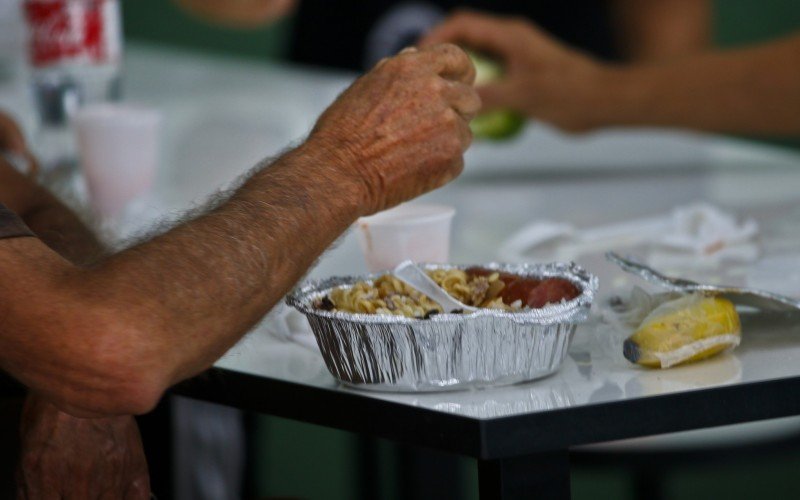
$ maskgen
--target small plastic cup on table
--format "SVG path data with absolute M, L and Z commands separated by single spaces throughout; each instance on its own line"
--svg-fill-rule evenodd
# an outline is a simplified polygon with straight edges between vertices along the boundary
M 449 259 L 451 224 L 456 210 L 450 206 L 427 204 L 411 204 L 401 205 L 392 209 L 367 217 L 360 218 L 357 222 L 357 231 L 360 245 L 370 272 L 390 270 L 404 260 L 410 259 L 416 262 L 429 263 L 447 263 Z
M 85 107 L 77 113 L 75 121 L 81 166 L 87 184 L 92 205 L 101 216 L 109 218 L 118 216 L 130 202 L 149 191 L 153 184 L 159 162 L 161 114 L 157 110 L 144 107 L 121 104 L 98 104 Z

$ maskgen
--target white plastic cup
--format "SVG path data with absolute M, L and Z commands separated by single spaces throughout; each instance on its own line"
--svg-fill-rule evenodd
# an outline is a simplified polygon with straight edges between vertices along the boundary
M 455 212 L 454 208 L 442 205 L 422 204 L 404 204 L 392 209 L 367 217 L 360 218 L 357 222 L 357 231 L 360 245 L 370 272 L 375 272 L 392 269 L 405 260 L 410 259 L 416 262 L 447 263 L 449 259 L 451 225 Z
M 161 113 L 154 109 L 128 105 L 104 103 L 85 107 L 76 114 L 75 123 L 81 164 L 93 207 L 103 217 L 113 217 L 120 214 L 131 201 L 149 191 L 153 184 L 159 161 Z

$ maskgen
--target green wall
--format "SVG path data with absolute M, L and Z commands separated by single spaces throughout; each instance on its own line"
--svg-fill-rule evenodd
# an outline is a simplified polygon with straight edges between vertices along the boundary
M 216 27 L 188 15 L 177 7 L 169 0 L 122 0 L 124 30 L 126 39 L 132 40 L 162 43 L 199 50 L 228 53 L 258 59 L 280 59 L 285 53 L 287 36 L 291 27 L 291 19 L 285 19 L 269 27 L 250 30 L 238 30 Z
M 724 46 L 733 46 L 766 40 L 791 33 L 800 29 L 800 1 L 796 0 L 717 0 L 716 5 L 716 29 L 717 41 Z
M 259 451 L 254 468 L 256 477 L 252 478 L 259 496 L 302 498 L 310 500 L 344 500 L 357 498 L 357 481 L 355 436 L 349 433 L 274 417 L 260 417 L 255 438 L 259 444 Z

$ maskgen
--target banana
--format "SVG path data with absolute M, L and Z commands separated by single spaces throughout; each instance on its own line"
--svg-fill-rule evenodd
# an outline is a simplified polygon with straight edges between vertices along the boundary
M 639 327 L 623 344 L 623 355 L 630 361 L 644 366 L 664 368 L 707 358 L 727 349 L 738 345 L 741 339 L 741 327 L 739 317 L 734 305 L 728 300 L 721 297 L 692 294 L 662 304 L 647 316 Z

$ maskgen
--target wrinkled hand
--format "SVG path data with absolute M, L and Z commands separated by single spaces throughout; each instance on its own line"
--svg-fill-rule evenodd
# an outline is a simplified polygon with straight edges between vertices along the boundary
M 480 107 L 480 101 L 472 86 L 475 74 L 474 68 L 466 54 L 454 45 L 444 44 L 422 50 L 406 49 L 397 56 L 383 60 L 342 94 L 319 119 L 308 141 L 313 144 L 323 144 L 323 148 L 337 158 L 342 175 L 358 178 L 366 187 L 365 214 L 388 208 L 446 184 L 460 173 L 463 167 L 463 153 L 473 140 L 468 124 Z
M 524 19 L 492 16 L 466 11 L 455 14 L 439 26 L 433 29 L 421 42 L 422 46 L 446 42 L 455 43 L 497 58 L 506 64 L 506 75 L 502 80 L 481 86 L 478 90 L 485 109 L 508 108 L 518 111 L 529 117 L 549 122 L 562 129 L 569 131 L 585 131 L 598 125 L 595 115 L 599 102 L 603 96 L 598 84 L 603 73 L 603 66 L 590 58 L 559 43 Z
M 131 416 L 93 419 L 79 419 L 59 411 L 55 406 L 34 396 L 29 396 L 23 410 L 21 430 L 22 453 L 18 473 L 18 500 L 46 499 L 85 500 L 107 499 L 144 500 L 151 498 L 147 466 L 136 422 Z

